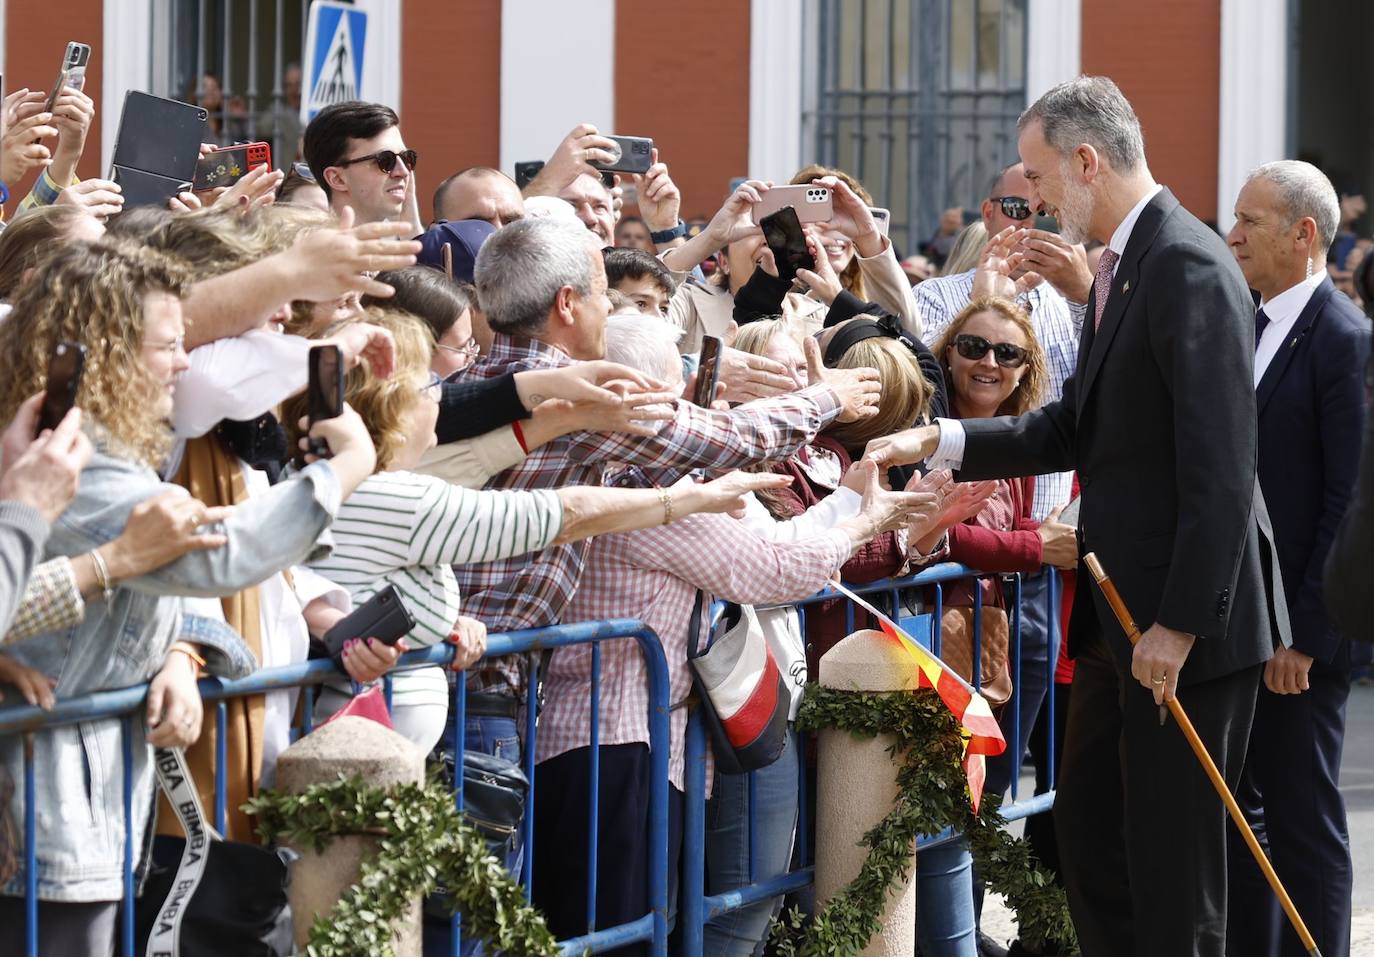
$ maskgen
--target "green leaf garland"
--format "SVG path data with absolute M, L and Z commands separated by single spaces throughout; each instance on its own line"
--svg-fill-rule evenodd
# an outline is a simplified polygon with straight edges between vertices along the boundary
M 979 875 L 1016 911 L 1022 942 L 1039 950 L 1050 940 L 1073 951 L 1076 939 L 1063 890 L 1055 882 L 1053 873 L 1038 862 L 1027 842 L 1003 831 L 999 795 L 984 795 L 978 816 L 971 812 L 963 766 L 961 727 L 932 690 L 878 694 L 829 690 L 813 683 L 807 686 L 796 725 L 803 730 L 838 729 L 866 739 L 885 734 L 894 736 L 893 759 L 902 762 L 898 772 L 899 797 L 891 812 L 862 838 L 870 852 L 857 877 L 830 899 L 809 924 L 795 913 L 782 916 L 773 931 L 778 953 L 784 957 L 842 957 L 860 952 L 879 930 L 889 888 L 907 877 L 913 843 L 921 834 L 935 834 L 951 827 L 966 834 Z
M 452 792 L 436 780 L 381 789 L 364 783 L 361 779 L 340 777 L 337 781 L 314 785 L 299 795 L 267 790 L 244 806 L 247 812 L 258 817 L 258 831 L 268 844 L 282 840 L 319 850 L 341 835 L 375 835 L 380 839 L 378 852 L 363 862 L 359 880 L 328 915 L 319 916 L 312 927 L 305 953 L 310 957 L 368 957 L 393 954 L 394 925 L 419 895 L 430 894 L 441 880 L 447 886 L 452 910 L 463 913 L 463 932 L 483 938 L 502 953 L 514 957 L 556 957 L 562 952 L 538 911 L 526 903 L 522 889 L 488 851 L 483 836 L 455 809 Z

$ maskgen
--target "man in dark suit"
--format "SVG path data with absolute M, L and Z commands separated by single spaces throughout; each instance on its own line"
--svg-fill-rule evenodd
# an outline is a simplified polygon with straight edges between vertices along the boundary
M 1353 872 L 1344 804 L 1338 783 L 1353 658 L 1368 662 L 1368 647 L 1353 648 L 1329 623 L 1323 592 L 1323 570 L 1337 527 L 1348 507 L 1357 472 L 1365 410 L 1363 374 L 1371 339 L 1369 319 L 1327 278 L 1326 255 L 1339 221 L 1339 201 L 1329 181 L 1315 166 L 1299 161 L 1278 161 L 1252 171 L 1235 203 L 1236 222 L 1227 239 L 1249 284 L 1260 296 L 1255 327 L 1255 384 L 1259 423 L 1259 479 L 1272 520 L 1294 644 L 1278 649 L 1266 667 L 1238 798 L 1323 955 L 1341 957 L 1349 954 Z M 1263 954 L 1299 957 L 1307 954 L 1237 832 L 1232 834 L 1228 953 L 1235 957 Z
M 1065 886 L 1085 957 L 1221 957 L 1225 949 L 1226 839 L 1224 809 L 1176 726 L 1161 725 L 1159 705 L 1181 688 L 1190 717 L 1231 786 L 1239 780 L 1263 665 L 1272 655 L 1283 612 L 1263 503 L 1256 481 L 1257 436 L 1252 375 L 1252 302 L 1242 275 L 1219 237 L 1153 181 L 1145 162 L 1142 133 L 1131 105 L 1109 79 L 1084 76 L 1051 89 L 1020 117 L 1018 146 L 1032 190 L 1031 203 L 1055 215 L 1068 243 L 1096 239 L 1106 244 L 1085 318 L 1076 375 L 1064 386 L 1063 399 L 1020 417 L 941 422 L 871 443 L 868 454 L 879 461 L 922 460 L 959 467 L 964 480 L 1077 469 L 1082 491 L 1080 531 L 1085 549 L 1097 552 L 1145 633 L 1134 649 L 1087 573 L 1081 570 L 1068 637 L 1076 665 L 1055 814 Z

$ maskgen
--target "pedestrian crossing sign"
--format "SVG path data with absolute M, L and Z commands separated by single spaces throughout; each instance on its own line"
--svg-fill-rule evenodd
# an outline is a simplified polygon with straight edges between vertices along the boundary
M 363 72 L 368 30 L 368 13 L 349 4 L 327 0 L 316 0 L 311 4 L 307 30 L 305 87 L 306 95 L 302 97 L 302 121 L 307 124 L 320 110 L 337 103 L 366 98 L 363 89 Z

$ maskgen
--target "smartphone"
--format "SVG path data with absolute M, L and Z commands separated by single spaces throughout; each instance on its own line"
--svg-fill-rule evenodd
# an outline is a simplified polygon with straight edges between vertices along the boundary
M 220 148 L 199 158 L 193 179 L 193 189 L 198 191 L 231 186 L 253 169 L 265 165 L 271 168 L 271 146 L 264 141 Z
M 55 429 L 75 404 L 80 385 L 87 350 L 83 345 L 68 341 L 61 341 L 55 345 L 49 360 L 45 392 L 35 435 L 46 429 Z
M 77 90 L 83 90 L 91 49 L 89 45 L 71 40 L 67 45 L 62 64 L 58 76 L 46 105 L 45 112 L 52 112 L 56 101 L 63 88 L 69 86 Z
M 392 646 L 416 626 L 416 621 L 405 606 L 397 589 L 392 585 L 387 585 L 337 623 L 323 636 L 322 641 L 331 656 L 339 656 L 347 640 L 373 638 Z
M 307 390 L 309 424 L 342 415 L 344 401 L 344 369 L 339 348 L 335 345 L 312 346 L 309 353 L 309 374 Z M 316 457 L 327 458 L 332 454 L 326 442 L 321 439 L 311 439 L 309 451 Z
M 652 138 L 606 134 L 606 137 L 616 143 L 616 149 L 610 150 L 614 158 L 610 162 L 590 161 L 590 165 L 605 171 L 632 173 L 645 173 L 651 165 L 654 142 Z
M 703 337 L 692 402 L 700 407 L 709 408 L 714 400 L 719 376 L 719 365 L 724 342 L 718 337 L 707 335 Z
M 545 161 L 541 160 L 525 161 L 515 163 L 514 176 L 517 187 L 522 190 L 538 175 L 545 165 Z
M 796 278 L 798 269 L 815 270 L 816 264 L 805 242 L 805 235 L 796 209 L 789 206 L 780 209 L 762 219 L 759 224 L 768 247 L 773 252 L 779 278 L 789 282 Z
M 138 91 L 129 91 L 125 97 L 116 138 L 110 178 L 122 186 L 126 209 L 141 205 L 165 205 L 167 200 L 188 188 L 193 181 L 199 157 L 199 145 L 206 140 L 207 111 L 203 107 L 154 96 Z
M 793 186 L 774 186 L 764 193 L 760 202 L 753 207 L 752 217 L 755 224 L 761 225 L 763 218 L 785 207 L 793 207 L 801 223 L 829 222 L 833 216 L 832 196 L 828 187 L 804 184 Z
M 880 233 L 884 236 L 889 236 L 889 231 L 891 215 L 889 209 L 875 207 L 869 207 L 870 212 Z

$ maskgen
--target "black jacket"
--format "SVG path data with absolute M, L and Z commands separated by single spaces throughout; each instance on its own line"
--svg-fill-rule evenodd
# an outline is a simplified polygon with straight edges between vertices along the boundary
M 1253 305 L 1240 270 L 1222 240 L 1163 190 L 1148 203 L 1137 220 L 1111 286 L 1100 329 L 1092 330 L 1095 303 L 1090 299 L 1075 375 L 1065 383 L 1062 400 L 1022 416 L 965 421 L 967 437 L 961 480 L 1078 470 L 1082 494 L 1080 524 L 1085 550 L 1096 551 L 1143 632 L 1154 622 L 1198 636 L 1179 680 L 1191 684 L 1266 661 L 1287 629 L 1287 613 L 1274 561 L 1272 536 L 1257 480 L 1257 426 L 1253 371 Z M 1120 662 L 1128 667 L 1132 650 L 1110 609 L 1088 575 L 1080 575 L 1071 621 L 1070 649 L 1083 640 L 1087 629 L 1099 629 Z

